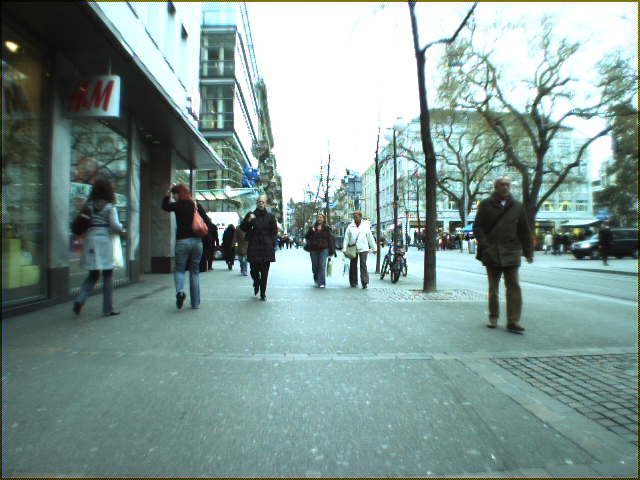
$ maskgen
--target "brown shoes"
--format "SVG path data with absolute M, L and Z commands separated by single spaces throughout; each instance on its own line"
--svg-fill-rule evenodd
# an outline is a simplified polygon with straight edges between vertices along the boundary
M 510 323 L 506 325 L 506 330 L 513 333 L 521 333 L 526 330 L 525 329 L 525 328 L 516 323 Z
M 498 324 L 498 318 L 494 318 L 490 317 L 488 322 L 486 326 L 489 328 L 496 328 Z

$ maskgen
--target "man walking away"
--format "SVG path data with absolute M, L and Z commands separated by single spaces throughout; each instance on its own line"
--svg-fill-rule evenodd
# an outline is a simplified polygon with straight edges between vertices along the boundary
M 488 328 L 497 328 L 499 313 L 499 287 L 500 279 L 504 274 L 507 302 L 507 321 L 506 330 L 519 334 L 525 330 L 519 323 L 522 309 L 522 297 L 519 282 L 519 268 L 521 264 L 521 256 L 525 257 L 528 263 L 533 263 L 533 243 L 523 205 L 510 194 L 511 180 L 508 176 L 500 176 L 494 183 L 494 191 L 492 195 L 481 202 L 477 212 L 473 228 L 474 235 L 478 242 L 478 247 L 481 251 L 481 261 L 486 268 L 489 286 L 488 297 L 489 317 Z

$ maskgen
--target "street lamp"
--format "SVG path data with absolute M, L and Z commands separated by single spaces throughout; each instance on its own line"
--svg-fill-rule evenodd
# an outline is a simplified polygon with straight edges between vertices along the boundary
M 409 125 L 400 117 L 398 117 L 392 128 L 392 133 L 389 129 L 385 132 L 384 137 L 389 142 L 393 141 L 394 177 L 393 212 L 394 217 L 393 222 L 393 239 L 394 247 L 398 247 L 398 187 L 397 164 L 396 137 L 396 132 L 400 134 L 404 132 Z

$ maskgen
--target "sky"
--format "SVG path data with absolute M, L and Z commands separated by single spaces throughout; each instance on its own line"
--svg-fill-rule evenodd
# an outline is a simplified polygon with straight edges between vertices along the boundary
M 373 163 L 379 126 L 382 130 L 380 146 L 387 143 L 382 136 L 398 117 L 408 120 L 419 116 L 417 74 L 407 2 L 248 2 L 254 48 L 260 75 L 266 83 L 278 171 L 283 177 L 283 200 L 301 200 L 308 186 L 315 192 L 321 163 L 331 155 L 331 174 L 341 178 L 349 168 L 361 174 Z M 497 16 L 515 21 L 525 16 L 530 19 L 544 12 L 557 12 L 558 26 L 570 36 L 586 41 L 583 64 L 588 65 L 610 47 L 618 45 L 638 50 L 638 2 L 480 2 L 476 10 L 477 24 L 491 25 Z M 463 2 L 421 2 L 416 7 L 421 47 L 432 41 L 451 36 L 472 4 Z M 427 87 L 430 105 L 433 106 L 435 63 L 445 47 L 435 46 L 428 51 L 427 70 Z M 504 63 L 514 68 L 522 59 L 522 38 L 508 41 L 521 47 L 502 51 Z M 602 139 L 595 143 L 591 152 L 595 160 L 609 156 L 609 139 Z M 602 124 L 592 123 L 577 126 L 587 134 L 597 130 Z M 597 165 L 592 167 L 592 176 L 597 172 Z

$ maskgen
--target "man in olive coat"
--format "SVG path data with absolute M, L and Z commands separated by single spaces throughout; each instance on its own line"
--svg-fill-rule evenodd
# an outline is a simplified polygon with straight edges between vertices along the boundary
M 525 257 L 528 263 L 533 263 L 533 242 L 523 205 L 511 196 L 511 179 L 507 176 L 502 176 L 495 180 L 493 194 L 480 203 L 474 222 L 473 232 L 481 251 L 482 263 L 486 268 L 489 286 L 488 296 L 489 316 L 488 328 L 497 328 L 499 313 L 499 289 L 500 279 L 504 274 L 507 303 L 507 321 L 506 330 L 519 334 L 525 330 L 519 323 L 522 309 L 522 297 L 519 282 L 519 268 L 521 264 L 521 256 Z

